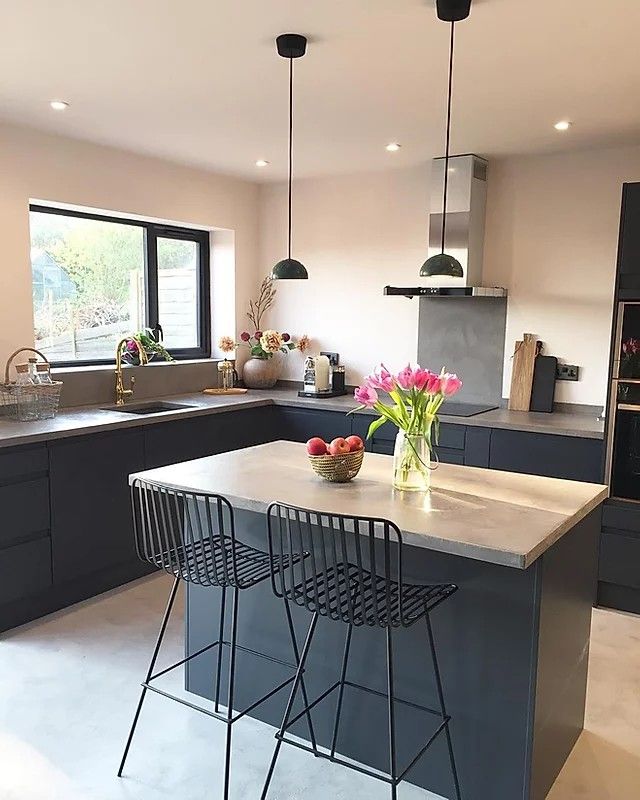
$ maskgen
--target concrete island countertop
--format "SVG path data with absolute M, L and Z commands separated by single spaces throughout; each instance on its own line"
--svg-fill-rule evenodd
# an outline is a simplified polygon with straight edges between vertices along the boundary
M 345 413 L 354 407 L 355 403 L 351 395 L 337 398 L 315 399 L 297 397 L 297 390 L 288 387 L 269 390 L 250 390 L 245 395 L 227 396 L 211 396 L 195 393 L 140 399 L 140 403 L 162 400 L 189 405 L 193 407 L 142 416 L 107 410 L 111 403 L 62 409 L 55 419 L 33 422 L 16 422 L 0 416 L 0 448 L 28 444 L 104 431 L 128 428 L 203 415 L 274 404 L 287 407 L 332 411 Z M 471 417 L 451 417 L 444 414 L 439 415 L 442 422 L 477 427 L 487 427 L 597 439 L 603 439 L 603 423 L 592 414 L 557 412 L 551 414 L 509 411 L 505 409 L 497 409 Z
M 442 464 L 432 473 L 432 490 L 428 494 L 396 492 L 391 485 L 391 457 L 367 452 L 360 474 L 349 484 L 332 484 L 316 476 L 310 467 L 304 445 L 279 441 L 130 475 L 130 480 L 140 477 L 177 489 L 223 494 L 238 509 L 263 513 L 271 501 L 275 500 L 319 511 L 386 518 L 395 523 L 402 532 L 406 543 L 445 553 L 524 570 L 608 496 L 607 486 L 461 466 Z

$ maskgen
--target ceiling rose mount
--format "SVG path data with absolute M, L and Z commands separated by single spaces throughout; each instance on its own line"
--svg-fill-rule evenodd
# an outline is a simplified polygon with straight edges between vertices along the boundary
M 287 257 L 276 263 L 272 270 L 271 277 L 276 280 L 303 280 L 308 279 L 308 273 L 303 263 L 291 257 L 292 247 L 292 191 L 293 169 L 293 61 L 304 56 L 307 48 L 307 38 L 300 34 L 289 33 L 279 35 L 276 39 L 276 45 L 278 54 L 289 61 L 289 126 L 288 149 L 288 222 Z
M 458 22 L 467 18 L 470 14 L 471 0 L 436 0 L 437 15 L 440 20 L 447 22 Z
M 279 35 L 276 39 L 277 52 L 282 57 L 288 59 L 294 59 L 302 57 L 306 54 L 307 39 L 304 35 L 290 33 Z

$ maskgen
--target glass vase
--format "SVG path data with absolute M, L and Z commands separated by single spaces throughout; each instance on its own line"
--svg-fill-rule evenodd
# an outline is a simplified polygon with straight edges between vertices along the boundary
M 401 429 L 396 436 L 393 460 L 393 487 L 401 491 L 424 492 L 429 491 L 430 487 L 431 459 L 431 453 L 427 437 L 422 434 L 416 435 L 404 433 Z

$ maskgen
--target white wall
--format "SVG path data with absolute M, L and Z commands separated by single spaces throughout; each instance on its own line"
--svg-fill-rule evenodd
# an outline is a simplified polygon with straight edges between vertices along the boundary
M 7 125 L 0 125 L 0 304 L 0 364 L 4 365 L 7 355 L 19 346 L 33 344 L 33 324 L 28 207 L 30 199 L 58 202 L 206 227 L 227 229 L 219 237 L 221 263 L 214 265 L 214 279 L 229 283 L 228 275 L 215 274 L 215 270 L 235 270 L 235 314 L 240 319 L 255 288 L 258 239 L 258 186 L 250 182 L 193 169 L 111 148 Z M 234 303 L 228 294 L 225 322 L 233 327 L 228 307 Z M 229 254 L 229 242 L 235 244 L 235 261 Z
M 532 332 L 545 342 L 545 351 L 582 368 L 579 383 L 559 382 L 555 397 L 559 401 L 598 405 L 604 402 L 622 182 L 640 180 L 640 148 L 634 147 L 490 162 L 484 269 L 484 284 L 505 286 L 509 291 L 503 394 L 508 396 L 513 342 L 525 332 Z M 427 165 L 416 169 L 298 181 L 294 193 L 294 256 L 302 260 L 311 274 L 308 282 L 281 283 L 271 323 L 282 329 L 309 333 L 318 349 L 337 349 L 349 368 L 347 380 L 355 383 L 380 359 L 397 368 L 416 355 L 417 302 L 381 296 L 384 284 L 419 285 L 418 269 L 425 257 L 429 171 Z M 265 273 L 284 254 L 286 223 L 285 187 L 279 184 L 262 187 L 260 209 L 260 267 Z M 289 361 L 289 375 L 299 377 L 299 358 Z

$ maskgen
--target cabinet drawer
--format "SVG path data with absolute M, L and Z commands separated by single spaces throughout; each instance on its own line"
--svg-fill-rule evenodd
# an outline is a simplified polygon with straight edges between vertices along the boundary
M 602 520 L 602 526 L 606 528 L 613 528 L 620 531 L 632 531 L 640 534 L 640 504 L 633 504 L 619 505 L 607 502 L 603 505 Z
M 5 547 L 30 534 L 47 531 L 50 527 L 49 514 L 49 496 L 48 477 L 39 479 L 0 486 L 0 509 L 2 509 L 3 520 L 0 526 L 0 548 Z
M 0 604 L 28 597 L 51 586 L 52 580 L 50 539 L 46 537 L 41 539 L 7 548 L 0 551 Z
M 42 446 L 37 447 L 17 448 L 13 448 L 5 450 L 0 450 L 0 483 L 39 473 L 47 472 L 48 468 L 48 460 L 46 447 Z
M 599 581 L 640 589 L 640 537 L 627 536 L 622 533 L 603 533 L 601 537 L 599 572 Z
M 451 464 L 464 465 L 464 453 L 463 451 L 447 448 L 437 447 L 435 450 L 439 462 L 445 464 Z

